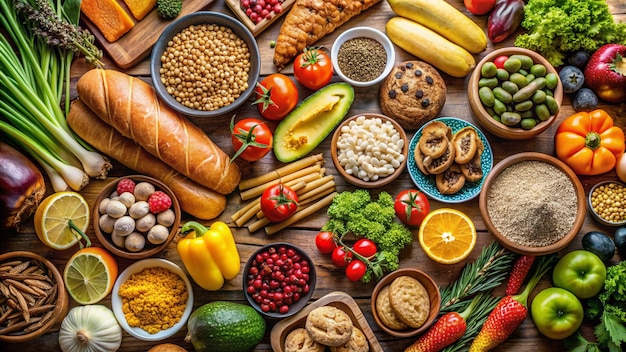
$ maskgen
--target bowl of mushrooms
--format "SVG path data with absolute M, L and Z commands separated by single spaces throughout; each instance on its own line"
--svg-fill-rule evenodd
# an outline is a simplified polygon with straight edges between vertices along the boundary
M 181 210 L 177 199 L 174 194 L 165 184 L 153 178 L 141 175 L 132 175 L 117 179 L 105 186 L 99 194 L 93 208 L 94 230 L 98 239 L 102 245 L 114 254 L 121 257 L 131 259 L 143 259 L 154 255 L 164 249 L 177 233 L 181 217 Z

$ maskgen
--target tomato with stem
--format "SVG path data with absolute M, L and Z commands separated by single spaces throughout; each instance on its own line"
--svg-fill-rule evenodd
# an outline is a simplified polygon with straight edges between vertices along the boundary
M 279 184 L 272 185 L 265 189 L 261 197 L 260 203 L 262 212 L 267 219 L 273 222 L 280 222 L 292 216 L 296 212 L 298 204 L 298 196 L 294 190 L 284 184 L 278 183 Z
M 345 271 L 346 277 L 351 281 L 359 281 L 365 274 L 367 270 L 367 265 L 362 261 L 358 259 L 354 259 L 347 264 Z
M 303 52 L 296 57 L 293 67 L 294 75 L 298 82 L 308 88 L 313 90 L 317 90 L 325 86 L 332 80 L 333 74 L 333 69 L 331 60 L 327 53 L 320 49 L 321 48 L 311 47 L 309 48 L 305 48 Z
M 394 204 L 394 208 L 396 215 L 400 220 L 401 222 L 410 227 L 415 227 L 419 226 L 430 211 L 430 205 L 427 196 L 422 192 L 412 189 L 401 191 L 396 197 Z
M 372 241 L 365 238 L 363 238 L 356 241 L 352 246 L 352 250 L 358 254 L 366 258 L 370 258 L 374 256 L 377 252 L 377 248 L 376 244 Z
M 324 254 L 328 254 L 332 252 L 337 246 L 333 233 L 328 231 L 320 231 L 316 236 L 315 240 L 316 246 L 320 252 Z
M 247 161 L 256 161 L 262 158 L 272 149 L 273 139 L 273 134 L 269 127 L 261 120 L 254 118 L 245 118 L 235 123 L 233 117 L 230 124 L 231 138 L 232 145 L 236 151 L 231 160 L 232 161 L 239 157 Z
M 342 246 L 337 246 L 333 251 L 331 257 L 331 259 L 334 265 L 338 267 L 346 267 L 351 260 L 352 258 L 352 253 L 348 250 Z
M 255 104 L 260 114 L 266 119 L 274 121 L 280 121 L 290 112 L 295 108 L 298 102 L 298 91 L 292 80 L 284 74 L 276 73 L 268 76 L 261 80 L 257 85 L 255 92 L 257 100 L 252 104 Z

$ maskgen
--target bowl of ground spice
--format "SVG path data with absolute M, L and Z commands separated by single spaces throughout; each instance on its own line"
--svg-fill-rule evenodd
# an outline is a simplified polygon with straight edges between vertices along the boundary
M 482 218 L 489 232 L 506 248 L 514 252 L 527 255 L 544 255 L 556 252 L 566 247 L 576 236 L 583 224 L 586 212 L 586 199 L 584 189 L 577 176 L 569 167 L 559 160 L 546 154 L 534 152 L 524 152 L 507 157 L 498 163 L 487 176 L 479 200 L 479 206 Z
M 354 27 L 340 34 L 335 41 L 331 49 L 331 60 L 335 71 L 340 78 L 355 87 L 369 87 L 380 83 L 391 71 L 395 64 L 395 50 L 392 42 L 385 34 L 378 30 L 367 27 Z
M 602 181 L 593 186 L 589 193 L 588 200 L 588 208 L 593 217 L 601 224 L 609 226 L 621 226 L 626 224 L 626 184 L 616 181 Z
M 175 334 L 184 327 L 193 309 L 193 289 L 190 281 L 182 269 L 173 262 L 159 258 L 147 258 L 134 263 L 124 270 L 119 276 L 113 288 L 111 300 L 112 309 L 118 321 L 124 330 L 136 338 L 146 341 L 159 341 L 167 338 Z
M 154 45 L 150 61 L 151 76 L 154 87 L 158 95 L 168 106 L 185 115 L 195 117 L 214 117 L 230 112 L 243 104 L 253 92 L 260 73 L 260 55 L 258 46 L 253 35 L 243 24 L 232 17 L 221 13 L 206 11 L 199 11 L 179 18 L 166 27 Z

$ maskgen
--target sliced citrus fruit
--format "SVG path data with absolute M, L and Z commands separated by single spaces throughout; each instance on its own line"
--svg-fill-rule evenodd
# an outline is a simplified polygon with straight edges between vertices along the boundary
M 475 227 L 472 221 L 467 215 L 460 211 L 449 208 L 441 208 L 430 212 L 423 221 L 420 227 L 418 236 L 421 247 L 430 258 L 439 263 L 448 264 L 452 264 L 457 263 L 465 259 L 472 251 L 476 243 L 477 236 Z
M 71 297 L 77 302 L 84 305 L 97 303 L 109 294 L 112 289 L 118 273 L 118 267 L 114 257 L 103 248 L 95 247 L 88 247 L 80 250 L 73 255 L 66 264 L 63 275 L 66 288 Z
M 38 207 L 35 213 L 34 218 L 35 231 L 40 240 L 46 245 L 52 248 L 60 250 L 68 249 L 77 243 L 81 237 L 70 225 L 70 221 L 78 229 L 84 233 L 87 229 L 90 222 L 89 206 L 85 200 L 79 193 L 70 191 L 54 193 L 43 200 Z

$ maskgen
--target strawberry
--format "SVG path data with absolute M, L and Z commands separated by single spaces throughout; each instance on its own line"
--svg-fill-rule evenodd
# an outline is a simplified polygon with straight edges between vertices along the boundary
M 135 183 L 132 179 L 125 178 L 120 180 L 117 185 L 116 191 L 119 196 L 123 193 L 127 192 L 134 193 Z
M 516 261 L 513 266 L 505 292 L 506 295 L 513 295 L 517 294 L 523 283 L 535 260 L 535 256 L 525 255 L 521 255 Z
M 523 322 L 526 317 L 528 312 L 527 305 L 527 300 L 529 295 L 543 276 L 553 265 L 557 258 L 554 254 L 552 255 L 540 257 L 538 265 L 524 290 L 518 295 L 513 296 L 509 295 L 505 296 L 496 306 L 491 312 L 480 331 L 472 343 L 469 350 L 470 352 L 487 351 L 491 350 L 508 338 L 519 325 Z
M 172 204 L 171 198 L 165 193 L 161 191 L 155 191 L 148 199 L 147 201 L 151 212 L 156 214 L 166 210 L 170 208 Z

